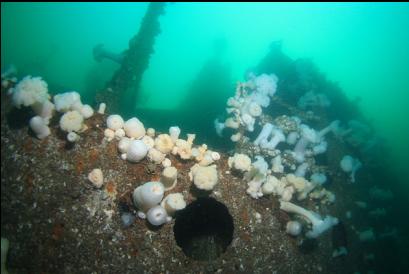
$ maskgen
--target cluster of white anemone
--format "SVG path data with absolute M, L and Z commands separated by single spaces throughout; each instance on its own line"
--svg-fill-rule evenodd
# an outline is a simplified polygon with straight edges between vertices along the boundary
M 335 200 L 335 195 L 320 186 L 327 180 L 324 174 L 314 173 L 313 180 L 309 181 L 302 177 L 297 176 L 293 174 L 288 174 L 280 179 L 272 175 L 267 162 L 260 156 L 256 156 L 256 161 L 252 163 L 250 159 L 246 154 L 236 154 L 228 159 L 228 164 L 231 169 L 244 174 L 244 178 L 247 182 L 248 187 L 246 191 L 250 197 L 257 199 L 263 196 L 272 194 L 279 197 L 281 204 L 281 209 L 290 213 L 298 214 L 304 217 L 311 225 L 311 230 L 306 233 L 306 237 L 315 238 L 330 228 L 338 223 L 338 219 L 334 217 L 330 216 L 322 218 L 317 214 L 295 205 L 289 202 L 295 195 L 298 201 L 304 200 L 308 197 L 312 199 L 321 200 L 322 203 L 333 203 Z M 301 223 L 294 221 L 290 221 L 287 225 L 287 232 L 291 235 L 296 236 L 300 234 L 302 228 Z
M 181 131 L 179 127 L 175 126 L 170 127 L 168 133 L 163 133 L 159 134 L 152 128 L 145 129 L 144 125 L 138 118 L 133 117 L 126 121 L 120 115 L 114 114 L 108 116 L 106 121 L 107 127 L 104 132 L 105 140 L 110 141 L 115 139 L 118 141 L 117 146 L 122 159 L 134 163 L 139 162 L 147 157 L 149 161 L 163 166 L 162 174 L 158 182 L 149 182 L 137 187 L 134 191 L 133 196 L 134 205 L 139 209 L 138 216 L 142 218 L 146 218 L 152 225 L 161 225 L 169 221 L 176 211 L 185 208 L 186 204 L 181 193 L 170 194 L 163 199 L 164 192 L 173 189 L 177 183 L 177 169 L 172 165 L 169 155 L 171 154 L 185 161 L 192 160 L 196 162 L 191 169 L 189 175 L 194 184 L 198 189 L 210 191 L 214 188 L 218 181 L 218 174 L 216 166 L 213 163 L 221 158 L 219 153 L 208 149 L 206 143 L 199 146 L 194 146 L 195 134 L 188 134 L 186 139 L 180 138 Z
M 229 117 L 223 122 L 215 121 L 216 132 L 221 137 L 228 127 L 234 131 L 230 138 L 233 142 L 250 143 L 250 138 L 246 136 L 246 132 L 253 132 L 260 125 L 260 131 L 250 146 L 256 148 L 253 162 L 251 157 L 242 153 L 237 153 L 228 159 L 229 168 L 241 174 L 247 183 L 246 193 L 255 200 L 265 195 L 276 195 L 284 204 L 295 198 L 300 201 L 307 198 L 318 200 L 322 203 L 334 203 L 335 195 L 323 187 L 327 179 L 325 173 L 313 170 L 314 156 L 327 152 L 327 143 L 324 137 L 330 132 L 337 133 L 339 129 L 339 121 L 335 121 L 323 129 L 318 131 L 301 122 L 298 117 L 287 117 L 296 128 L 289 132 L 288 129 L 281 128 L 282 125 L 269 122 L 262 118 L 263 108 L 268 107 L 270 103 L 270 98 L 274 96 L 278 80 L 275 75 L 263 74 L 257 77 L 253 75 L 247 83 L 238 83 L 235 96 L 228 99 L 226 111 Z M 336 223 L 335 219 L 331 217 L 326 221 L 316 219 L 312 220 L 313 231 L 306 236 L 315 237 Z M 299 222 L 290 222 L 287 228 L 291 235 L 297 235 L 302 231 Z M 286 147 L 294 147 L 285 151 L 287 157 L 291 157 L 293 161 L 282 161 L 283 152 L 279 148 L 280 143 L 286 143 Z M 350 166 L 348 162 L 346 170 L 354 170 Z M 285 175 L 286 168 L 291 172 Z
M 149 161 L 153 162 L 157 164 L 161 164 L 165 167 L 169 167 L 171 164 L 169 157 L 170 154 L 174 155 L 182 160 L 195 160 L 198 165 L 203 166 L 209 166 L 221 158 L 219 153 L 208 149 L 206 143 L 199 146 L 194 146 L 195 134 L 188 134 L 186 139 L 179 138 L 181 131 L 179 127 L 175 126 L 170 127 L 168 133 L 163 133 L 159 134 L 152 128 L 145 129 L 144 125 L 138 118 L 134 117 L 126 121 L 119 115 L 115 114 L 107 116 L 107 127 L 104 132 L 106 141 L 118 140 L 118 148 L 122 159 L 132 162 L 138 162 L 147 157 Z
M 237 130 L 231 137 L 232 141 L 250 142 L 249 138 L 243 135 L 248 131 L 253 131 L 255 124 L 261 124 L 261 130 L 252 143 L 254 147 L 258 148 L 258 152 L 255 157 L 256 162 L 252 163 L 250 157 L 244 154 L 236 154 L 228 160 L 230 168 L 248 173 L 246 177 L 249 187 L 246 192 L 252 197 L 257 198 L 263 196 L 262 187 L 271 189 L 271 184 L 265 184 L 272 173 L 284 174 L 286 166 L 294 175 L 314 186 L 322 186 L 326 181 L 326 175 L 321 172 L 311 173 L 310 182 L 306 179 L 306 175 L 312 170 L 311 161 L 307 161 L 315 156 L 326 152 L 327 144 L 324 137 L 330 132 L 336 132 L 339 127 L 339 121 L 335 121 L 320 131 L 317 131 L 305 124 L 302 124 L 300 119 L 296 117 L 287 117 L 297 128 L 286 135 L 280 125 L 276 125 L 271 122 L 261 122 L 262 107 L 267 107 L 270 103 L 270 97 L 273 97 L 276 91 L 278 78 L 274 75 L 263 74 L 257 77 L 252 75 L 247 83 L 238 83 L 235 96 L 228 99 L 226 112 L 231 116 L 226 119 L 224 123 L 215 122 L 216 130 L 220 136 L 225 127 Z M 290 162 L 282 162 L 282 152 L 278 147 L 280 143 L 285 143 L 289 146 L 293 146 L 294 150 L 287 150 L 287 155 L 291 155 L 297 166 Z M 284 193 L 280 188 L 273 193 L 288 198 L 292 196 L 293 191 L 288 187 Z M 333 201 L 328 191 L 320 191 L 324 194 L 313 196 L 324 198 L 329 201 Z M 271 157 L 271 170 L 266 160 Z M 247 120 L 252 121 L 247 124 Z
M 170 194 L 163 199 L 165 191 L 173 189 L 177 182 L 177 169 L 171 165 L 168 155 L 172 154 L 183 160 L 196 160 L 189 173 L 191 180 L 198 189 L 211 191 L 218 182 L 218 173 L 214 162 L 220 159 L 220 155 L 214 151 L 208 150 L 207 145 L 193 146 L 195 134 L 187 134 L 187 139 L 179 138 L 181 131 L 178 126 L 169 127 L 169 133 L 157 134 L 153 128 L 145 129 L 144 125 L 138 118 L 134 117 L 126 121 L 119 115 L 109 115 L 106 122 L 107 126 L 104 132 L 105 140 L 118 139 L 118 148 L 122 159 L 132 162 L 138 162 L 145 158 L 164 167 L 160 182 L 149 182 L 137 187 L 133 193 L 133 202 L 139 210 L 139 216 L 147 219 L 152 225 L 161 225 L 169 221 L 176 211 L 184 208 L 186 204 L 181 193 Z M 295 117 L 299 129 L 285 136 L 282 129 L 271 123 L 265 123 L 253 144 L 263 150 L 277 151 L 277 147 L 282 141 L 294 146 L 293 157 L 299 165 L 293 174 L 288 174 L 279 179 L 271 173 L 284 173 L 284 166 L 281 160 L 280 152 L 271 160 L 271 169 L 262 155 L 256 155 L 254 163 L 246 154 L 236 154 L 228 160 L 229 168 L 243 173 L 248 186 L 246 193 L 256 200 L 264 195 L 274 194 L 280 198 L 282 210 L 303 215 L 312 223 L 312 229 L 306 236 L 314 238 L 337 223 L 337 219 L 330 216 L 322 219 L 316 214 L 288 202 L 296 195 L 299 201 L 308 197 L 326 202 L 333 202 L 336 196 L 320 187 L 327 180 L 324 173 L 312 173 L 310 181 L 304 178 L 309 168 L 306 158 L 326 152 L 327 145 L 324 136 L 329 132 L 338 130 L 338 120 L 318 132 L 302 123 Z M 31 107 L 36 114 L 30 121 L 30 126 L 40 140 L 51 134 L 48 125 L 55 111 L 63 113 L 59 123 L 62 130 L 68 133 L 66 138 L 72 143 L 79 139 L 78 133 L 85 130 L 84 120 L 92 116 L 94 111 L 89 105 L 83 104 L 77 92 L 67 92 L 54 96 L 54 104 L 50 100 L 47 83 L 39 77 L 26 76 L 12 90 L 12 100 L 16 107 Z M 229 138 L 235 143 L 243 138 L 243 132 L 253 132 L 257 121 L 261 116 L 264 108 L 269 106 L 271 97 L 275 95 L 278 78 L 274 75 L 263 74 L 257 77 L 253 75 L 247 83 L 238 83 L 235 96 L 228 99 L 226 112 L 230 115 L 223 123 L 215 120 L 216 132 L 221 135 L 226 127 L 238 131 Z M 347 155 L 341 162 L 341 168 L 346 172 L 350 172 L 352 182 L 356 171 L 361 163 Z M 104 182 L 101 169 L 94 169 L 87 178 L 99 189 Z M 299 235 L 301 228 L 298 222 L 288 223 L 287 230 L 291 235 Z M 98 112 L 104 113 L 106 105 L 101 103 Z
M 135 205 L 138 209 L 138 216 L 141 218 L 145 218 L 153 225 L 158 226 L 170 221 L 171 221 L 176 211 L 180 210 L 186 207 L 186 203 L 181 193 L 175 193 L 169 194 L 163 199 L 165 191 L 165 186 L 160 182 L 148 182 L 136 188 L 133 193 L 133 201 Z
M 272 171 L 276 173 L 284 173 L 285 165 L 298 176 L 303 177 L 312 170 L 311 161 L 315 156 L 326 152 L 328 146 L 325 137 L 329 132 L 337 133 L 339 130 L 339 121 L 335 121 L 323 129 L 318 131 L 301 122 L 298 117 L 288 117 L 297 128 L 295 130 L 285 133 L 283 129 L 271 122 L 265 122 L 261 120 L 262 108 L 269 106 L 271 97 L 276 93 L 278 79 L 274 74 L 270 75 L 262 74 L 258 76 L 252 75 L 247 82 L 237 84 L 235 96 L 228 99 L 226 111 L 229 116 L 224 122 L 215 121 L 215 126 L 217 134 L 221 136 L 227 127 L 236 131 L 230 138 L 233 142 L 237 142 L 250 143 L 250 138 L 246 136 L 246 132 L 251 132 L 255 130 L 257 125 L 260 124 L 261 128 L 259 133 L 251 144 L 259 149 L 258 156 L 268 158 L 272 155 L 276 155 L 271 159 Z M 289 156 L 291 154 L 296 166 L 289 161 L 285 162 L 282 161 L 282 151 L 278 148 L 281 143 L 285 143 L 290 146 L 294 146 L 293 150 L 287 150 Z M 319 181 L 325 181 L 323 178 L 326 174 L 320 174 Z M 312 173 L 311 180 L 319 178 Z
M 55 95 L 53 99 L 54 103 L 50 101 L 51 97 L 48 91 L 48 84 L 39 77 L 26 76 L 13 88 L 10 90 L 13 104 L 18 108 L 22 106 L 31 107 L 36 115 L 32 117 L 29 123 L 30 127 L 39 139 L 45 138 L 51 134 L 49 123 L 55 112 L 55 111 L 63 113 L 60 119 L 59 123 L 61 130 L 67 132 L 67 141 L 74 142 L 80 139 L 78 133 L 85 130 L 84 120 L 89 118 L 95 113 L 91 106 L 81 102 L 80 94 L 74 91 Z
M 267 107 L 270 103 L 270 97 L 274 96 L 276 91 L 278 78 L 273 74 L 271 75 L 263 74 L 259 76 L 252 75 L 248 82 L 242 83 L 240 81 L 237 85 L 235 96 L 228 99 L 226 111 L 230 116 L 224 122 L 220 122 L 217 118 L 215 121 L 215 126 L 217 134 L 221 136 L 225 128 L 239 129 L 239 127 L 243 127 L 247 131 L 253 132 L 254 129 L 256 118 L 261 116 L 263 107 Z M 239 141 L 242 138 L 241 134 L 236 133 L 231 136 L 231 140 L 235 142 Z
M 167 133 L 157 135 L 153 128 L 145 129 L 144 125 L 138 118 L 134 117 L 126 121 L 119 115 L 109 115 L 106 122 L 107 126 L 104 132 L 104 138 L 109 141 L 118 139 L 118 148 L 122 159 L 137 163 L 146 157 L 151 161 L 164 166 L 160 182 L 150 182 L 136 188 L 133 196 L 135 204 L 140 211 L 140 216 L 146 217 L 151 224 L 159 225 L 169 220 L 176 210 L 184 208 L 186 204 L 181 193 L 170 194 L 162 200 L 164 191 L 173 189 L 177 182 L 177 169 L 171 166 L 171 162 L 168 155 L 172 154 L 183 160 L 192 160 L 197 161 L 191 171 L 193 181 L 197 188 L 207 190 L 212 190 L 218 181 L 218 176 L 216 166 L 211 164 L 220 159 L 219 153 L 209 150 L 206 144 L 194 147 L 195 134 L 187 134 L 187 139 L 179 138 L 181 131 L 177 126 L 171 127 Z M 79 93 L 73 91 L 55 95 L 52 102 L 49 95 L 47 83 L 39 77 L 26 76 L 11 91 L 13 104 L 18 108 L 22 106 L 31 107 L 36 114 L 30 121 L 30 127 L 40 139 L 47 137 L 50 133 L 49 122 L 56 111 L 63 113 L 59 122 L 60 128 L 67 133 L 67 141 L 74 142 L 80 139 L 78 133 L 87 129 L 83 121 L 92 116 L 94 111 L 90 106 L 82 103 Z M 97 188 L 101 188 L 103 184 L 103 175 L 101 169 L 93 169 L 88 176 L 88 180 Z M 106 106 L 103 102 L 99 107 L 98 112 L 104 114 Z

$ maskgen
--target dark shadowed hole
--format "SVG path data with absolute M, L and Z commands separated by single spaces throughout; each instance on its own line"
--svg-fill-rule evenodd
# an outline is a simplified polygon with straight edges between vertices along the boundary
M 7 122 L 10 128 L 13 129 L 20 129 L 24 127 L 27 127 L 31 118 L 31 117 L 35 116 L 34 112 L 28 107 L 23 107 L 19 108 L 13 107 L 6 115 Z
M 174 233 L 176 241 L 186 255 L 196 260 L 207 261 L 215 259 L 221 255 L 232 241 L 234 228 L 233 219 L 225 205 L 212 198 L 199 198 L 184 209 L 177 212 L 174 228 Z
M 315 239 L 303 239 L 299 244 L 298 246 L 301 253 L 306 254 L 308 254 L 314 251 L 317 247 L 317 240 Z

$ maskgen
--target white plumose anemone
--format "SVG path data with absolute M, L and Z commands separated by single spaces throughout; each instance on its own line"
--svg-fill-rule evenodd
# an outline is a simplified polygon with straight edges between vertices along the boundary
M 148 149 L 144 142 L 140 140 L 132 140 L 129 145 L 126 154 L 126 159 L 131 162 L 138 162 L 142 160 L 147 155 L 148 151 Z
M 308 220 L 312 224 L 312 229 L 305 234 L 309 238 L 316 238 L 324 232 L 330 228 L 338 223 L 338 219 L 334 217 L 330 216 L 326 216 L 325 218 L 322 218 L 316 213 L 305 209 L 289 202 L 281 201 L 280 204 L 280 209 L 281 209 L 287 212 L 292 213 L 298 214 L 302 216 Z
M 302 230 L 302 226 L 300 222 L 296 221 L 288 221 L 286 225 L 286 232 L 291 235 L 294 236 L 299 236 Z
M 19 108 L 23 105 L 24 106 L 31 106 L 37 103 L 42 103 L 48 100 L 49 98 L 48 90 L 48 86 L 46 82 L 41 79 L 41 77 L 31 77 L 30 75 L 23 78 L 12 90 L 12 100 L 14 105 Z
M 145 128 L 143 124 L 140 120 L 135 117 L 128 120 L 124 123 L 124 129 L 127 137 L 138 139 L 140 139 L 144 136 L 146 132 Z
M 79 112 L 74 110 L 75 111 L 69 111 L 64 114 L 61 118 L 60 121 L 60 125 L 61 129 L 67 132 L 75 131 L 76 132 L 80 131 L 82 129 L 83 125 L 84 118 L 83 117 Z
M 46 137 L 51 133 L 49 128 L 46 122 L 42 117 L 38 116 L 33 116 L 35 117 L 31 118 L 29 123 L 30 127 L 33 131 L 36 134 L 37 138 L 42 139 Z
M 97 188 L 101 188 L 103 184 L 103 175 L 102 170 L 98 168 L 99 169 L 93 169 L 88 175 L 88 180 Z
M 186 203 L 181 193 L 174 193 L 167 195 L 162 202 L 161 205 L 167 212 L 169 216 L 174 216 L 175 212 L 182 209 L 186 207 Z
M 177 183 L 177 170 L 175 167 L 169 166 L 171 167 L 167 167 L 163 170 L 161 178 L 161 182 L 162 182 L 164 186 L 166 191 L 167 191 L 175 187 Z
M 155 148 L 165 154 L 167 154 L 171 152 L 174 146 L 174 144 L 171 138 L 168 134 L 161 134 L 157 136 L 155 140 Z
M 168 216 L 166 211 L 162 206 L 158 205 L 148 210 L 147 214 L 146 214 L 148 222 L 151 224 L 155 226 L 159 226 L 169 221 L 170 219 Z
M 114 114 L 107 117 L 107 127 L 115 131 L 121 128 L 123 128 L 124 124 L 124 120 L 123 119 L 120 115 Z
M 355 183 L 355 174 L 359 168 L 360 169 L 362 167 L 362 163 L 357 159 L 349 155 L 345 155 L 342 159 L 340 163 L 341 168 L 344 172 L 349 173 L 350 173 L 351 182 Z
M 229 167 L 236 170 L 244 172 L 245 171 L 249 171 L 251 167 L 251 159 L 245 154 L 241 154 L 235 153 L 233 157 L 229 157 L 228 162 Z
M 133 201 L 135 205 L 140 211 L 145 212 L 146 212 L 151 208 L 159 204 L 161 201 L 164 195 L 164 187 L 162 183 L 158 182 L 148 182 L 138 187 L 134 190 L 133 195 Z

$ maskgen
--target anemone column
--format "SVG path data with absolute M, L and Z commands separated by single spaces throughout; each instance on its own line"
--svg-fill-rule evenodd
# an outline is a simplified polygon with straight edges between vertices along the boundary
M 138 33 L 130 40 L 128 49 L 124 52 L 124 56 L 119 69 L 114 74 L 112 78 L 107 84 L 105 90 L 101 92 L 97 99 L 99 101 L 109 101 L 111 110 L 110 111 L 118 112 L 120 108 L 129 111 L 133 110 L 136 98 L 137 92 L 139 88 L 143 73 L 148 67 L 151 54 L 154 52 L 154 45 L 156 36 L 160 33 L 160 29 L 159 16 L 163 14 L 165 9 L 166 3 L 153 2 L 149 4 L 145 15 L 143 19 Z

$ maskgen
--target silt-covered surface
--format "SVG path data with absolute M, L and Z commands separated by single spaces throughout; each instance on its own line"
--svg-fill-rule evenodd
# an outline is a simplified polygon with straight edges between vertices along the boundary
M 85 122 L 89 129 L 81 134 L 81 139 L 73 146 L 69 146 L 58 126 L 58 119 L 51 121 L 52 134 L 43 140 L 36 139 L 27 127 L 27 122 L 17 123 L 17 119 L 26 111 L 14 111 L 8 98 L 2 90 L 1 107 L 1 234 L 11 242 L 7 264 L 10 273 L 240 273 L 349 273 L 358 268 L 359 255 L 354 252 L 356 236 L 346 225 L 349 242 L 349 257 L 332 258 L 333 236 L 330 231 L 320 236 L 317 241 L 301 244 L 304 239 L 291 237 L 285 233 L 285 224 L 291 217 L 279 209 L 278 198 L 268 196 L 255 200 L 246 195 L 247 184 L 239 176 L 230 174 L 227 164 L 228 155 L 224 154 L 216 163 L 219 174 L 219 182 L 210 196 L 225 204 L 233 218 L 234 225 L 233 240 L 221 257 L 211 261 L 198 261 L 187 257 L 176 243 L 173 231 L 174 221 L 157 228 L 148 225 L 146 220 L 138 219 L 128 228 L 123 227 L 120 217 L 124 207 L 136 213 L 131 201 L 131 193 L 138 186 L 148 181 L 158 180 L 163 167 L 149 163 L 147 159 L 135 164 L 121 160 L 116 148 L 117 141 L 107 142 L 104 137 L 106 115 L 96 114 Z M 334 163 L 329 162 L 329 168 L 334 167 L 332 190 L 339 197 L 334 205 L 320 205 L 320 213 L 337 216 L 342 220 L 346 209 L 353 200 L 354 193 L 350 192 L 348 198 L 342 197 L 342 182 L 345 178 L 337 173 Z M 171 155 L 171 162 L 178 170 L 178 184 L 169 193 L 181 192 L 188 204 L 198 198 L 187 173 L 195 161 L 183 161 Z M 88 172 L 99 167 L 104 173 L 104 187 L 96 190 L 87 179 Z M 311 209 L 315 206 L 311 200 L 301 204 Z M 331 150 L 327 153 L 342 154 L 337 150 Z

